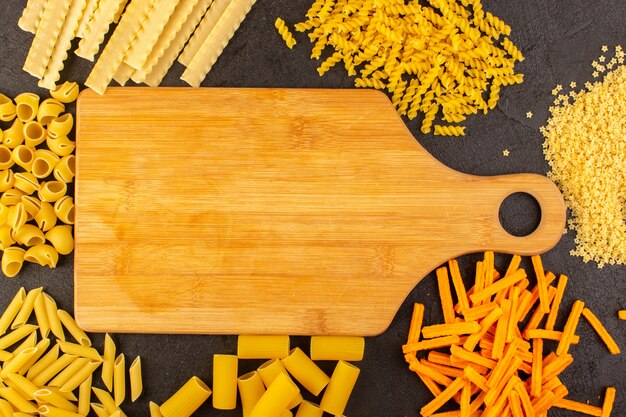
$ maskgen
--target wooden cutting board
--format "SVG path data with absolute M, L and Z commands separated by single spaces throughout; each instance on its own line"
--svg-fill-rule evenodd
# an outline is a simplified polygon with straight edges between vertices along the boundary
M 131 88 L 110 88 L 103 97 L 86 90 L 79 98 L 77 114 L 77 158 L 75 284 L 75 312 L 80 325 L 90 331 L 179 333 L 375 335 L 384 331 L 408 293 L 428 273 L 447 259 L 471 252 L 490 250 L 528 255 L 546 251 L 558 242 L 564 228 L 565 212 L 562 196 L 552 182 L 540 175 L 524 174 L 484 177 L 465 175 L 446 167 L 425 151 L 414 139 L 383 93 L 370 90 Z M 515 191 L 533 194 L 541 206 L 542 220 L 537 230 L 527 237 L 512 237 L 501 226 L 497 217 L 502 200 Z

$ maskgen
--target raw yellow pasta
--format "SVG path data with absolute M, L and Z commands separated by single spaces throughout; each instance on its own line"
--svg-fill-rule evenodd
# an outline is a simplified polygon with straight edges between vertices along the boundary
M 46 138 L 46 130 L 38 121 L 34 120 L 25 123 L 23 127 L 23 133 L 25 145 L 29 147 L 35 147 L 44 142 Z
M 72 363 L 77 357 L 73 355 L 64 354 L 59 357 L 47 367 L 38 374 L 30 379 L 35 385 L 42 386 L 46 384 L 56 375 Z
M 124 62 L 122 62 L 112 78 L 120 84 L 120 86 L 124 86 L 134 73 L 135 69 Z
M 0 224 L 6 224 L 7 219 L 8 215 L 8 210 L 9 208 L 3 204 L 0 203 Z
M 62 198 L 67 192 L 67 184 L 60 181 L 49 181 L 47 182 L 42 182 L 40 188 L 38 192 L 39 199 L 43 202 L 55 202 Z
M 41 405 L 38 409 L 38 411 L 41 416 L 52 417 L 81 417 L 80 414 L 65 410 L 49 405 Z
M 275 336 L 271 335 L 266 336 L 250 335 L 238 335 L 237 356 L 242 359 L 280 359 L 284 358 L 289 354 L 290 340 L 289 336 L 285 335 L 286 336 L 279 335 Z
M 364 349 L 364 337 L 333 336 L 312 336 L 310 343 L 311 360 L 331 360 L 360 361 L 363 359 Z
M 53 228 L 56 225 L 57 219 L 54 208 L 51 204 L 46 202 L 42 202 L 40 209 L 35 216 L 35 220 L 38 225 L 42 231 L 46 232 Z
M 62 182 L 69 183 L 73 181 L 75 174 L 75 158 L 73 155 L 69 155 L 60 159 L 60 160 L 55 166 L 53 172 L 55 179 Z
M 3 313 L 0 317 L 0 335 L 4 335 L 19 312 L 26 298 L 26 291 L 22 286 L 18 291 Z
M 68 313 L 62 309 L 58 309 L 57 312 L 59 318 L 64 327 L 69 331 L 72 336 L 80 345 L 89 347 L 91 345 L 91 341 L 84 331 L 79 327 L 73 317 Z M 95 357 L 92 359 L 100 359 Z
M 113 372 L 114 381 L 113 385 L 114 399 L 117 406 L 118 406 L 124 401 L 126 393 L 126 378 L 125 361 L 125 357 L 123 353 L 116 358 L 114 365 L 114 374 Z
M 79 92 L 79 85 L 75 82 L 71 82 L 67 81 L 62 84 L 58 85 L 50 91 L 50 95 L 55 99 L 62 103 L 69 103 L 74 102 L 78 98 Z M 93 3 L 91 0 L 89 3 Z
M 91 373 L 85 381 L 80 384 L 79 389 L 79 393 L 77 411 L 80 415 L 87 416 L 90 409 L 91 393 L 92 381 L 93 377 Z
M 4 365 L 0 371 L 0 378 L 5 378 L 9 374 L 18 372 L 26 362 L 36 354 L 38 348 L 32 347 L 23 350 L 13 357 L 10 362 L 4 364 Z
M 92 408 L 98 417 L 110 417 L 110 414 L 102 404 L 96 403 L 90 403 L 91 408 Z M 95 387 L 94 390 L 95 392 Z
M 256 404 L 265 392 L 265 387 L 261 378 L 257 370 L 249 373 L 245 374 L 238 378 L 237 382 L 242 404 L 243 414 L 244 417 L 248 417 Z
M 96 9 L 93 14 L 92 18 L 84 28 L 81 40 L 75 53 L 79 56 L 92 62 L 108 30 L 110 25 L 113 21 L 116 13 L 119 9 L 122 0 L 100 0 Z
M 37 412 L 37 407 L 32 403 L 27 400 L 16 390 L 12 388 L 0 388 L 0 396 L 8 401 L 13 407 L 19 411 L 32 414 Z
M 45 338 L 42 340 L 46 340 L 50 331 L 50 327 L 49 322 L 47 315 L 46 307 L 45 296 L 43 292 L 38 294 L 35 300 L 34 306 L 34 310 L 36 318 L 42 338 Z
M 79 369 L 74 373 L 61 385 L 60 390 L 62 392 L 70 393 L 80 386 L 84 382 L 89 378 L 90 378 L 94 371 L 101 365 L 102 361 L 89 360 Z
M 113 340 L 108 333 L 105 335 L 104 346 L 103 360 L 102 373 L 102 380 L 105 385 L 110 392 L 113 387 L 113 381 L 114 365 L 116 354 L 116 348 L 115 344 Z
M 32 173 L 24 172 L 19 172 L 14 175 L 15 182 L 13 187 L 25 193 L 23 194 L 29 195 L 39 190 L 40 186 L 38 181 L 36 177 Z
M 9 169 L 13 166 L 14 162 L 12 158 L 12 153 L 10 149 L 6 146 L 2 145 L 0 145 L 0 169 L 5 170 Z
M 35 177 L 41 179 L 48 177 L 53 171 L 53 170 L 60 161 L 61 158 L 54 153 L 48 150 L 44 149 L 39 149 L 34 152 L 34 159 L 32 167 L 32 172 Z
M 303 401 L 300 405 L 296 414 L 296 417 L 322 417 L 324 411 L 316 405 L 308 401 Z
M 155 403 L 151 401 L 149 403 L 149 407 L 150 417 L 163 417 L 159 407 L 158 404 Z
M 38 349 L 37 353 L 30 358 L 19 371 L 20 375 L 24 374 L 31 369 L 31 367 L 43 357 L 51 342 L 49 338 L 44 338 L 34 346 Z M 40 322 L 40 329 L 42 327 Z
M 206 13 L 193 33 L 193 35 L 178 58 L 178 62 L 185 66 L 189 66 L 192 60 L 202 45 L 204 40 L 207 38 L 223 14 L 229 4 L 229 0 L 214 0 Z
M 15 98 L 16 108 L 16 112 L 17 118 L 21 121 L 25 123 L 34 120 L 37 116 L 40 98 L 36 94 L 32 93 L 22 93 Z
M 39 388 L 29 380 L 21 375 L 16 373 L 12 373 L 7 375 L 6 376 L 6 382 L 8 386 L 15 389 L 23 395 L 28 400 L 35 400 L 34 394 Z
M 73 127 L 74 122 L 73 117 L 70 113 L 66 113 L 50 121 L 48 128 L 48 135 L 53 138 L 57 138 L 67 136 L 71 131 Z
M 27 4 L 18 22 L 18 26 L 23 30 L 35 34 L 36 31 L 46 6 L 46 0 L 28 0 Z
M 109 415 L 115 413 L 119 409 L 115 402 L 113 398 L 107 391 L 94 387 L 92 387 L 92 391 L 96 394 L 96 396 L 101 403 L 104 407 Z
M 24 226 L 27 220 L 28 214 L 25 209 L 24 204 L 20 202 L 15 205 L 10 207 L 9 208 L 7 214 L 7 225 L 11 227 L 14 232 L 12 236 L 15 240 L 15 231 L 19 229 Z
M 343 415 L 346 406 L 357 379 L 360 372 L 358 368 L 344 361 L 339 361 L 334 370 L 329 383 L 323 396 L 320 404 L 320 408 L 329 413 L 335 415 Z
M 278 17 L 275 21 L 275 26 L 284 41 L 289 49 L 292 49 L 295 44 L 297 43 L 293 35 L 289 30 L 284 20 Z
M 72 141 L 66 137 L 53 138 L 49 136 L 46 138 L 46 143 L 48 147 L 52 152 L 61 157 L 67 156 L 73 153 L 76 146 L 74 141 Z
M 7 206 L 13 206 L 21 203 L 22 198 L 24 195 L 24 193 L 16 189 L 10 189 L 5 191 L 0 198 L 0 203 L 1 203 Z
M 15 238 L 16 242 L 22 245 L 27 246 L 32 246 L 46 243 L 45 242 L 45 238 L 43 233 L 38 227 L 28 224 L 24 224 L 15 234 Z
M 46 384 L 53 387 L 60 387 L 64 385 L 70 378 L 83 368 L 89 363 L 89 358 L 76 357 L 71 363 L 55 376 L 52 380 Z
M 231 355 L 215 354 L 213 357 L 213 400 L 212 398 L 213 407 L 217 409 L 230 410 L 236 408 L 237 396 L 237 384 L 238 362 L 237 356 Z
M 44 389 L 37 390 L 34 395 L 38 402 L 51 405 L 60 408 L 70 411 L 75 412 L 77 409 L 77 407 L 65 398 L 49 388 L 42 388 Z
M 46 244 L 42 244 L 33 246 L 26 250 L 24 256 L 24 260 L 29 262 L 36 263 L 42 266 L 47 266 L 50 268 L 55 268 L 58 262 L 58 254 L 56 250 L 51 246 Z
M 37 340 L 37 332 L 32 332 L 29 336 L 22 341 L 19 345 L 10 352 L 12 358 L 6 361 L 4 365 L 6 366 L 11 360 L 21 352 L 26 349 L 35 347 Z
M 324 389 L 331 379 L 299 348 L 296 348 L 291 350 L 288 356 L 282 360 L 283 365 L 291 375 L 294 378 L 311 393 L 316 396 Z
M 9 148 L 13 149 L 20 145 L 24 142 L 23 128 L 23 124 L 21 120 L 15 119 L 12 124 L 10 128 L 5 130 L 3 133 L 3 144 Z
M 280 373 L 275 379 L 257 403 L 251 412 L 249 417 L 280 417 L 288 407 L 300 395 L 297 387 L 287 375 Z
M 13 120 L 16 116 L 16 107 L 14 103 L 10 98 L 3 94 L 0 94 L 0 121 L 9 122 Z
M 99 362 L 104 361 L 95 348 L 93 348 L 86 345 L 78 344 L 60 340 L 57 342 L 62 352 L 93 360 Z M 63 313 L 67 314 L 66 312 Z
M 141 367 L 141 357 L 137 356 L 130 366 L 129 370 L 129 374 L 131 393 L 131 401 L 134 402 L 138 399 L 141 394 L 143 390 L 142 374 Z
M 260 366 L 257 371 L 261 377 L 266 388 L 269 388 L 270 386 L 279 375 L 284 374 L 290 379 L 289 375 L 281 361 L 277 359 L 271 359 Z M 303 399 L 301 395 L 298 393 L 289 405 L 289 409 L 296 407 Z
M 28 291 L 21 308 L 13 321 L 11 325 L 11 329 L 17 329 L 25 325 L 33 312 L 35 300 L 41 293 L 44 288 L 41 287 Z M 5 347 L 0 347 L 1 350 Z
M 160 406 L 160 410 L 163 417 L 189 417 L 208 399 L 211 394 L 210 388 L 202 381 L 198 378 L 194 376 L 171 397 Z
M 54 119 L 58 117 L 64 110 L 65 112 L 65 107 L 62 102 L 53 98 L 48 98 L 43 101 L 39 106 L 37 116 L 37 120 L 41 125 L 46 126 Z
M 10 170 L 2 170 L 4 171 L 0 171 L 0 192 L 4 192 L 12 188 L 15 180 L 13 172 Z M 6 210 L 5 212 L 0 215 L 2 215 L 6 216 Z M 2 205 L 5 207 L 7 206 Z
M 58 345 L 55 345 L 44 355 L 29 368 L 27 372 L 27 378 L 32 381 L 36 377 L 51 366 L 51 365 L 57 361 L 59 353 Z
M 45 238 L 51 243 L 58 253 L 62 255 L 66 255 L 72 252 L 74 248 L 74 241 L 72 233 L 72 228 L 68 225 L 60 225 L 54 227 L 45 234 Z
M 19 145 L 13 149 L 12 154 L 13 161 L 18 165 L 23 168 L 27 171 L 31 170 L 34 159 L 34 149 L 23 145 Z
M 81 38 L 83 37 L 86 29 L 87 29 L 88 25 L 92 19 L 95 12 L 99 4 L 99 0 L 88 0 L 80 20 L 78 28 L 76 33 L 76 37 Z
M 74 205 L 73 198 L 68 196 L 61 197 L 55 204 L 54 209 L 55 213 L 59 220 L 60 220 L 67 224 L 74 224 Z

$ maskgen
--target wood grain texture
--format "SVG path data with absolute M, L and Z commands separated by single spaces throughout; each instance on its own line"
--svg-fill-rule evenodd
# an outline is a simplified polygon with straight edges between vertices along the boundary
M 80 95 L 77 112 L 77 174 L 76 195 L 75 312 L 80 325 L 88 331 L 181 333 L 245 333 L 375 335 L 385 330 L 407 293 L 431 270 L 449 258 L 476 251 L 491 250 L 525 255 L 544 252 L 557 243 L 565 225 L 565 210 L 561 195 L 549 179 L 533 174 L 480 177 L 458 173 L 432 158 L 411 135 L 383 93 L 370 90 L 112 88 L 102 97 L 88 90 Z M 503 230 L 498 219 L 499 206 L 506 196 L 519 191 L 531 193 L 542 207 L 542 220 L 537 230 L 527 237 L 513 237 Z

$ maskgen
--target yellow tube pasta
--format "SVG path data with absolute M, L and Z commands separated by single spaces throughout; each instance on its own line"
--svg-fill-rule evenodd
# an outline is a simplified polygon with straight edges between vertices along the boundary
M 21 120 L 15 119 L 11 127 L 3 132 L 3 144 L 9 148 L 13 149 L 20 145 L 22 145 L 24 141 L 23 126 L 24 126 Z
M 56 303 L 53 298 L 48 295 L 44 293 L 46 298 L 46 309 L 51 331 L 59 340 L 65 340 L 65 336 L 58 313 Z
M 14 410 L 10 403 L 4 399 L 0 399 L 0 414 L 4 417 L 9 417 L 13 416 L 14 412 Z
M 287 375 L 280 373 L 275 379 L 257 403 L 250 414 L 250 417 L 280 417 L 283 413 L 299 394 L 299 389 Z
M 334 415 L 343 415 L 346 406 L 357 379 L 360 372 L 358 368 L 344 361 L 339 361 L 336 366 L 330 381 L 321 401 L 320 407 L 325 411 Z
M 59 254 L 66 255 L 72 252 L 74 248 L 74 241 L 72 233 L 72 227 L 67 225 L 60 225 L 53 228 L 45 234 L 45 238 L 52 244 Z
M 217 409 L 228 410 L 235 409 L 237 400 L 237 385 L 238 363 L 238 358 L 234 355 L 225 355 L 217 354 L 213 356 L 213 400 L 212 398 L 213 407 Z
M 79 344 L 77 344 L 65 341 L 57 341 L 58 344 L 62 352 L 70 354 L 100 362 L 102 362 L 102 359 L 97 350 L 91 347 Z
M 80 345 L 87 346 L 91 346 L 91 341 L 83 330 L 79 328 L 73 317 L 68 313 L 62 309 L 58 309 L 57 311 L 59 319 L 65 328 L 69 331 L 72 336 Z
M 5 170 L 7 170 L 13 166 L 15 162 L 13 161 L 12 154 L 11 150 L 6 146 L 4 145 L 0 145 L 0 169 Z
M 43 293 L 39 293 L 39 294 L 35 300 L 34 306 L 34 310 L 37 321 L 42 338 L 46 339 L 49 333 L 50 329 L 49 321 L 47 315 L 45 301 L 45 296 Z
M 113 377 L 114 365 L 116 354 L 116 347 L 114 342 L 108 333 L 105 335 L 104 346 L 103 360 L 102 371 L 102 380 L 105 385 L 110 392 L 113 387 Z
M 277 359 L 271 359 L 260 366 L 257 371 L 258 371 L 267 389 L 279 375 L 284 374 L 290 379 L 289 375 L 287 371 L 281 361 Z M 302 400 L 302 396 L 298 393 L 291 403 L 289 405 L 289 409 L 296 407 Z
M 75 148 L 75 142 L 69 140 L 66 136 L 55 138 L 48 136 L 46 140 L 46 143 L 48 147 L 52 152 L 61 157 L 67 156 L 73 153 Z
M 62 221 L 67 224 L 74 224 L 75 216 L 75 212 L 73 198 L 69 196 L 64 196 L 57 201 L 54 206 L 56 216 Z
M 101 361 L 92 360 L 88 360 L 86 364 L 79 369 L 68 379 L 60 386 L 60 391 L 63 393 L 70 393 L 80 386 L 84 382 L 89 378 L 90 378 L 94 371 L 101 365 Z
M 95 414 L 99 417 L 110 417 L 109 413 L 103 405 L 98 403 L 90 403 L 91 408 L 94 410 Z
M 24 255 L 24 260 L 29 262 L 36 263 L 42 266 L 47 266 L 51 268 L 55 268 L 57 264 L 58 260 L 58 254 L 56 250 L 52 246 L 45 244 L 41 244 L 29 248 Z
M 14 103 L 10 98 L 3 94 L 0 94 L 0 121 L 9 122 L 13 120 L 16 116 L 16 107 Z
M 37 116 L 40 98 L 36 94 L 30 93 L 22 93 L 15 98 L 16 108 L 16 114 L 18 119 L 25 123 L 34 120 Z
M 57 181 L 42 182 L 38 193 L 39 199 L 43 202 L 55 202 L 62 198 L 66 194 L 67 190 L 67 186 L 64 182 Z
M 59 349 L 58 345 L 56 345 L 52 348 L 29 368 L 27 374 L 27 378 L 32 381 L 33 379 L 46 369 L 48 369 L 58 358 L 59 353 Z
M 11 353 L 12 357 L 14 357 L 24 350 L 30 348 L 34 348 L 37 342 L 37 332 L 32 332 L 27 338 L 23 339 L 21 343 L 16 348 L 15 347 Z M 5 362 L 4 366 L 5 366 L 11 361 L 10 359 Z
M 285 335 L 271 336 L 243 335 L 238 336 L 237 356 L 242 359 L 281 359 L 286 357 L 289 353 L 290 341 L 289 336 Z
M 51 151 L 43 149 L 39 149 L 34 152 L 34 159 L 32 167 L 32 172 L 35 177 L 41 179 L 48 177 L 53 171 L 53 170 L 60 161 L 60 157 Z
M 300 405 L 296 414 L 296 417 L 322 417 L 324 411 L 316 405 L 310 402 L 306 401 L 302 401 Z
M 243 412 L 243 417 L 248 417 L 256 404 L 265 392 L 265 387 L 261 378 L 257 370 L 249 373 L 245 374 L 238 378 L 238 387 L 241 399 Z
M 25 298 L 20 310 L 16 316 L 11 326 L 11 329 L 16 329 L 24 325 L 28 320 L 33 312 L 35 300 L 39 295 L 42 292 L 43 288 L 39 287 L 28 292 Z M 0 347 L 1 349 L 5 347 Z M 31 332 L 26 333 L 30 334 Z
M 71 82 L 67 81 L 62 84 L 58 85 L 50 91 L 50 95 L 55 99 L 62 103 L 69 103 L 74 102 L 78 98 L 79 92 L 79 85 L 75 82 Z
M 20 311 L 23 304 L 26 298 L 26 293 L 25 288 L 21 287 L 16 294 L 5 310 L 0 318 L 0 336 L 6 333 L 14 319 Z
M 45 141 L 46 137 L 46 130 L 37 120 L 31 120 L 33 121 L 26 122 L 23 127 L 23 134 L 26 146 L 32 147 L 36 147 Z
M 111 395 L 106 391 L 92 386 L 92 391 L 95 393 L 97 398 L 101 402 L 105 409 L 108 414 L 113 414 L 119 409 Z
M 160 410 L 163 417 L 189 417 L 208 399 L 211 394 L 210 388 L 198 378 L 194 376 L 171 397 L 160 406 Z
M 20 368 L 19 373 L 21 375 L 25 374 L 26 372 L 30 370 L 33 365 L 45 354 L 51 342 L 49 338 L 44 338 L 33 347 L 37 347 L 37 352 Z
M 88 364 L 89 358 L 75 357 L 75 359 L 66 367 L 51 380 L 46 384 L 53 387 L 61 387 L 74 375 L 80 370 Z
M 45 405 L 41 405 L 38 410 L 40 416 L 53 417 L 82 417 L 80 414 L 59 408 L 47 404 Z
M 15 373 L 11 373 L 6 376 L 6 382 L 8 386 L 15 389 L 22 394 L 28 400 L 35 400 L 34 393 L 41 388 L 38 387 L 29 380 L 21 375 Z
M 126 382 L 125 357 L 123 353 L 116 358 L 114 365 L 114 372 L 113 376 L 114 380 L 113 386 L 114 398 L 116 405 L 118 406 L 124 401 L 126 393 Z
M 129 370 L 129 374 L 131 393 L 131 401 L 134 402 L 138 399 L 141 394 L 143 390 L 142 374 L 141 367 L 141 357 L 137 356 L 130 366 Z
M 295 379 L 310 392 L 316 396 L 320 394 L 320 393 L 329 382 L 330 378 L 299 348 L 294 348 L 290 353 L 282 362 L 284 366 L 291 375 Z
M 48 135 L 53 138 L 66 137 L 71 131 L 73 127 L 74 123 L 73 117 L 70 113 L 66 113 L 54 119 L 49 123 L 48 130 Z
M 35 392 L 34 395 L 35 398 L 38 402 L 51 405 L 68 411 L 75 412 L 77 411 L 77 406 L 62 396 L 56 393 L 48 388 L 44 388 Z
M 61 158 L 54 168 L 53 173 L 55 179 L 62 182 L 69 183 L 73 181 L 75 174 L 75 157 L 72 155 L 68 155 Z
M 85 381 L 80 384 L 79 389 L 77 412 L 83 416 L 87 416 L 90 410 L 91 394 L 92 381 L 93 377 L 91 373 Z
M 48 98 L 41 103 L 38 110 L 37 116 L 37 120 L 41 125 L 46 126 L 53 120 L 59 116 L 65 109 L 65 105 L 58 100 L 53 98 Z
M 37 409 L 34 404 L 25 399 L 18 391 L 12 388 L 0 388 L 0 396 L 8 401 L 13 407 L 19 411 L 27 413 L 36 413 Z
M 155 403 L 151 401 L 149 403 L 149 407 L 150 417 L 163 417 L 159 407 L 158 404 Z
M 54 208 L 50 203 L 46 202 L 40 202 L 41 207 L 35 216 L 35 220 L 39 227 L 42 231 L 47 232 L 55 226 L 57 222 L 57 217 Z
M 42 370 L 39 374 L 31 379 L 33 383 L 39 386 L 42 386 L 49 382 L 53 377 L 64 369 L 72 363 L 77 357 L 73 355 L 64 354 L 57 359 L 46 368 Z
M 5 378 L 9 374 L 13 373 L 17 373 L 26 362 L 37 352 L 37 348 L 32 348 L 24 349 L 12 359 L 1 368 L 0 373 L 0 378 Z
M 32 169 L 32 165 L 34 161 L 34 149 L 23 145 L 19 145 L 13 149 L 12 154 L 12 158 L 15 163 L 26 170 L 26 171 L 30 171 Z

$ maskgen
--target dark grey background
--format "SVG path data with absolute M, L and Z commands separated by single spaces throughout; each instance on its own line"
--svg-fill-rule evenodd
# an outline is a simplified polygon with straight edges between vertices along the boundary
M 486 175 L 525 172 L 546 173 L 548 168 L 542 153 L 540 127 L 546 120 L 551 99 L 550 90 L 558 83 L 592 81 L 591 61 L 599 56 L 601 45 L 613 46 L 626 40 L 626 8 L 623 0 L 588 1 L 584 0 L 508 0 L 485 3 L 485 9 L 500 17 L 514 29 L 511 37 L 524 53 L 526 60 L 515 67 L 526 76 L 522 85 L 505 88 L 497 107 L 487 115 L 475 115 L 466 123 L 468 135 L 462 138 L 444 138 L 420 134 L 418 120 L 407 123 L 417 140 L 436 157 L 453 168 L 468 173 Z M 335 68 L 322 78 L 314 71 L 318 62 L 310 60 L 310 44 L 301 35 L 293 52 L 287 49 L 273 27 L 274 18 L 281 15 L 289 24 L 299 21 L 313 0 L 259 0 L 204 82 L 204 86 L 293 87 L 350 88 L 353 82 L 341 69 Z M 360 365 L 362 372 L 346 412 L 347 416 L 416 416 L 420 407 L 430 400 L 430 395 L 417 377 L 408 371 L 400 351 L 408 329 L 412 302 L 422 302 L 427 306 L 425 321 L 428 325 L 442 320 L 433 274 L 429 274 L 408 296 L 387 332 L 378 337 L 367 339 L 365 360 Z M 211 383 L 211 354 L 235 352 L 237 338 L 221 336 L 115 335 L 115 340 L 130 362 L 135 355 L 143 356 L 145 394 L 138 402 L 123 407 L 129 416 L 147 415 L 147 400 L 162 402 L 193 374 Z M 603 270 L 570 256 L 574 234 L 568 231 L 555 249 L 544 256 L 545 269 L 570 276 L 570 283 L 562 305 L 567 311 L 575 299 L 582 299 L 598 316 L 626 351 L 626 323 L 617 319 L 617 309 L 626 309 L 626 267 L 607 266 Z M 570 398 L 598 404 L 606 386 L 615 386 L 618 390 L 613 416 L 626 416 L 626 356 L 611 356 L 587 323 L 582 321 L 578 331 L 583 343 L 571 348 L 576 360 L 561 378 L 570 389 Z M 26 91 L 38 91 L 36 80 L 21 70 L 33 35 L 18 30 L 17 23 L 25 0 L 0 2 L 0 91 L 10 96 Z M 72 310 L 72 256 L 62 258 L 56 270 L 28 264 L 17 278 L 3 279 L 0 288 L 0 309 L 4 307 L 20 286 L 30 289 L 42 285 L 57 301 L 61 308 Z M 533 204 L 517 198 L 503 210 L 504 224 L 514 230 L 530 230 L 538 221 L 538 211 Z M 70 53 L 62 78 L 84 82 L 92 65 Z M 183 67 L 176 64 L 162 85 L 183 86 L 179 78 Z M 196 415 L 235 416 L 241 412 L 211 410 L 207 403 Z M 460 260 L 463 268 L 473 265 L 479 255 L 469 255 Z M 248 361 L 241 364 L 242 372 L 253 369 L 260 362 Z M 555 408 L 550 415 L 562 417 L 578 415 Z M 510 256 L 500 255 L 495 262 L 502 267 Z M 305 346 L 308 338 L 294 338 L 294 344 Z M 96 346 L 101 347 L 103 335 L 94 335 Z M 502 157 L 503 149 L 510 149 L 510 158 Z M 527 110 L 534 113 L 532 120 L 525 117 Z M 332 363 L 323 366 L 331 373 Z M 563 326 L 563 313 L 557 325 Z

